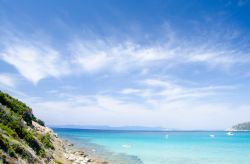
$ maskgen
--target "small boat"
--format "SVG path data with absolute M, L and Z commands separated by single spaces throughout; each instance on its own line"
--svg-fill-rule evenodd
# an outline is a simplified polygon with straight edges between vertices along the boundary
M 230 132 L 225 133 L 229 136 L 233 136 L 234 134 L 231 132 Z
M 212 137 L 210 138 L 214 138 L 216 136 L 212 134 L 208 136 Z

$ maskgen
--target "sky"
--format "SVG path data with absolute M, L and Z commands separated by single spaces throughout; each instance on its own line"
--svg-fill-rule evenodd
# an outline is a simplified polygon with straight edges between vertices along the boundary
M 0 89 L 21 100 L 33 108 L 35 115 L 45 121 L 47 125 L 63 125 L 128 126 L 162 127 L 168 129 L 181 129 L 185 130 L 204 129 L 225 129 L 240 122 L 250 121 L 250 20 L 250 0 L 212 0 L 208 1 L 194 0 L 136 0 L 105 0 L 76 0 L 72 1 L 60 0 L 40 0 L 36 1 L 26 0 L 0 0 Z

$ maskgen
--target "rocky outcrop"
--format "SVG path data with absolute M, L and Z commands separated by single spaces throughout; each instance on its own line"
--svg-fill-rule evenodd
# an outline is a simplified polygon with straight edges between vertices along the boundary
M 71 144 L 60 139 L 53 131 L 53 130 L 45 126 L 43 121 L 40 120 L 35 117 L 32 112 L 32 109 L 22 102 L 14 98 L 7 94 L 0 91 L 0 163 L 21 164 L 27 164 L 31 163 L 42 164 L 96 164 L 107 163 L 105 162 L 101 162 L 94 159 L 89 158 L 89 156 L 82 151 L 74 149 Z

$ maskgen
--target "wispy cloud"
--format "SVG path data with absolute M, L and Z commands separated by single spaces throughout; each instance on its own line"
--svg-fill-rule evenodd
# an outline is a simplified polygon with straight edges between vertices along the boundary
M 140 102 L 130 102 L 132 101 L 120 97 L 109 95 L 99 95 L 71 95 L 72 99 L 67 96 L 67 99 L 51 100 L 44 99 L 31 100 L 33 101 L 27 100 L 33 108 L 35 113 L 49 124 L 65 125 L 66 124 L 85 124 L 100 125 L 106 125 L 121 126 L 126 125 L 157 126 L 161 125 L 162 127 L 169 128 L 174 127 L 178 129 L 222 129 L 229 127 L 235 123 L 250 119 L 248 114 L 249 112 L 249 106 L 243 104 L 237 107 L 227 103 L 226 104 L 215 102 L 202 102 L 194 100 L 172 101 L 173 102 L 162 101 L 162 99 L 155 99 L 158 103 L 152 107 Z M 80 101 L 72 101 L 73 99 Z M 66 115 L 68 119 L 64 119 Z M 245 113 L 244 115 L 238 113 Z M 53 117 L 55 114 L 57 117 Z M 90 120 L 95 120 L 94 122 Z
M 189 42 L 186 40 L 178 39 L 178 35 L 171 35 L 172 39 L 163 38 L 161 42 L 157 41 L 145 44 L 137 42 L 132 39 L 123 40 L 108 38 L 102 38 L 84 39 L 80 37 L 63 41 L 61 46 L 55 46 L 50 41 L 36 40 L 39 36 L 35 37 L 26 38 L 22 35 L 18 35 L 15 33 L 11 33 L 2 39 L 1 42 L 3 48 L 0 55 L 2 60 L 14 66 L 22 76 L 36 84 L 40 80 L 49 77 L 53 77 L 58 78 L 62 76 L 76 74 L 107 72 L 108 73 L 119 73 L 137 70 L 141 73 L 143 70 L 158 69 L 167 69 L 170 67 L 178 67 L 183 65 L 198 64 L 203 67 L 207 67 L 212 69 L 217 68 L 221 70 L 230 68 L 238 64 L 246 64 L 250 61 L 247 52 L 237 50 L 227 45 L 222 46 L 217 44 L 216 42 L 202 43 Z
M 233 66 L 239 64 L 244 64 L 249 63 L 249 59 L 248 54 L 226 47 L 219 47 L 216 45 L 208 45 L 204 44 L 196 45 L 192 44 L 188 45 L 183 43 L 183 41 L 178 42 L 174 43 L 173 42 L 169 43 L 168 42 L 160 44 L 143 45 L 132 41 L 128 41 L 122 42 L 117 41 L 93 40 L 87 41 L 85 40 L 77 39 L 70 44 L 71 54 L 72 54 L 74 63 L 81 65 L 83 69 L 89 72 L 108 71 L 119 72 L 132 69 L 141 69 L 149 67 L 159 67 L 178 66 L 184 64 L 190 64 L 201 63 L 204 67 L 225 69 L 226 68 L 228 69 Z M 241 58 L 237 57 L 241 55 Z
M 122 94 L 136 94 L 141 93 L 141 90 L 140 89 L 130 88 L 126 88 L 121 91 Z
M 2 52 L 1 56 L 4 61 L 14 66 L 22 76 L 31 81 L 35 84 L 40 80 L 47 77 L 58 77 L 69 73 L 69 71 L 67 63 L 61 59 L 59 52 L 49 46 L 45 44 L 39 43 L 34 42 L 36 41 L 28 42 L 24 40 L 20 40 L 20 41 L 13 43 L 11 43 L 7 45 L 5 50 Z
M 212 67 L 226 69 L 228 69 L 233 66 L 237 64 L 244 64 L 249 63 L 250 59 L 249 61 L 248 53 L 243 53 L 239 51 L 238 52 L 233 50 L 217 49 L 219 50 L 214 49 L 210 50 L 211 49 L 205 50 L 207 49 L 198 49 L 193 51 L 189 54 L 186 61 L 192 63 L 192 62 L 201 63 L 207 64 L 207 66 Z M 238 56 L 241 56 L 239 59 Z
M 17 78 L 10 74 L 0 74 L 0 84 L 1 84 L 8 87 L 15 88 L 17 84 Z
M 127 88 L 123 89 L 120 93 L 122 94 L 131 96 L 132 95 L 141 97 L 145 99 L 145 102 L 149 102 L 149 103 L 153 102 L 154 105 L 159 104 L 165 101 L 166 102 L 180 101 L 187 100 L 193 100 L 197 101 L 200 99 L 207 98 L 207 100 L 209 96 L 223 94 L 231 91 L 237 88 L 236 87 L 236 86 L 221 85 L 217 86 L 211 85 L 206 86 L 202 85 L 191 85 L 179 84 L 175 82 L 172 80 L 164 79 L 164 80 L 155 78 L 157 79 L 150 79 L 142 80 L 139 84 L 138 88 Z
M 214 101 L 211 99 L 219 99 L 226 93 L 233 93 L 237 89 L 236 86 L 229 86 L 192 84 L 184 81 L 162 78 L 151 78 L 138 81 L 137 87 L 125 88 L 120 91 L 115 91 L 115 90 L 105 93 L 86 94 L 82 93 L 78 94 L 65 91 L 50 92 L 47 94 L 52 94 L 53 99 L 44 97 L 40 99 L 24 100 L 33 107 L 35 113 L 49 124 L 81 124 L 106 125 L 121 126 L 126 125 L 161 126 L 166 128 L 189 129 L 208 129 L 210 128 L 221 129 L 229 127 L 238 121 L 240 122 L 245 120 L 250 119 L 248 115 L 238 115 L 242 112 L 249 113 L 248 107 L 245 103 L 237 106 L 230 102 L 224 102 Z M 52 118 L 53 114 L 57 116 L 56 118 Z M 65 120 L 65 115 L 68 118 Z M 237 118 L 234 117 L 238 114 Z M 90 120 L 95 120 L 94 122 Z

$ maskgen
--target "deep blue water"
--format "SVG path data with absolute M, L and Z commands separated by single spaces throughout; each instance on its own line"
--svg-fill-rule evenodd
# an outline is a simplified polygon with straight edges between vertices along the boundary
M 223 131 L 217 132 L 212 131 L 202 132 L 166 132 L 132 131 L 116 131 L 94 130 L 64 129 L 54 129 L 55 132 L 61 137 L 70 141 L 80 148 L 85 148 L 91 156 L 95 156 L 116 164 L 124 163 L 129 164 L 137 163 L 154 164 L 167 164 L 171 163 L 182 164 L 250 164 L 250 132 L 233 132 L 233 135 L 227 134 L 228 133 Z

